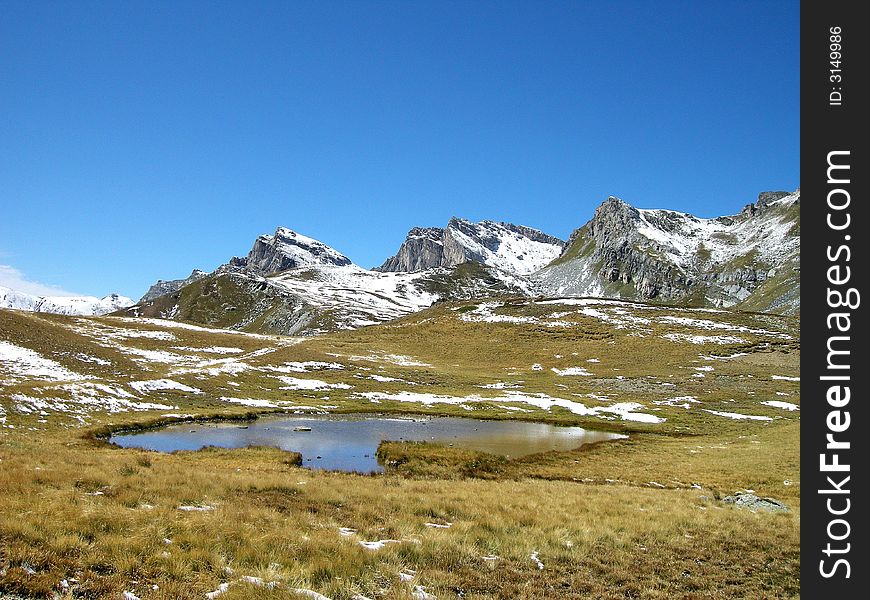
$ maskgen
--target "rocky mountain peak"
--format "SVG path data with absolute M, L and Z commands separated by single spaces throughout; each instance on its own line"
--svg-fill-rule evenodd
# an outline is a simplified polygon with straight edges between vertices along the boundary
M 267 275 L 296 268 L 325 265 L 344 266 L 352 264 L 351 260 L 322 242 L 296 232 L 286 227 L 278 227 L 273 235 L 264 234 L 257 238 L 243 265 L 246 271 L 259 275 Z
M 589 232 L 592 237 L 598 237 L 609 238 L 627 233 L 635 230 L 639 221 L 641 220 L 640 211 L 618 197 L 609 196 L 596 210 L 592 219 L 589 224 Z
M 375 270 L 395 272 L 411 272 L 440 267 L 451 267 L 468 262 L 474 262 L 498 268 L 514 274 L 528 274 L 543 267 L 559 255 L 565 243 L 557 238 L 528 227 L 499 222 L 483 221 L 476 223 L 457 217 L 451 217 L 446 228 L 412 228 L 396 255 Z

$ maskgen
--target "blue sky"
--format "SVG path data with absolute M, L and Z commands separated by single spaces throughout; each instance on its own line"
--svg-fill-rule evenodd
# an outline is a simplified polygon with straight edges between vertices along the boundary
M 232 256 L 246 254 L 256 236 L 283 225 L 328 243 L 364 267 L 379 264 L 396 250 L 410 227 L 444 225 L 452 215 L 521 223 L 564 238 L 590 218 L 598 204 L 611 194 L 644 208 L 671 208 L 705 216 L 735 213 L 763 190 L 799 188 L 799 2 L 386 2 L 11 2 L 0 3 L 0 281 L 102 296 L 113 291 L 138 298 L 156 278 L 185 277 L 193 267 L 211 270 Z

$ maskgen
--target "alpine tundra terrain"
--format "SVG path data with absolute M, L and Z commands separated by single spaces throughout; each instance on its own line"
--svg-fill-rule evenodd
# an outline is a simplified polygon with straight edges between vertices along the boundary
M 397 253 L 376 270 L 364 269 L 328 246 L 285 228 L 259 238 L 247 256 L 179 281 L 163 281 L 133 308 L 107 316 L 80 316 L 0 309 L 0 595 L 29 598 L 311 598 L 315 599 L 550 598 L 786 598 L 799 596 L 799 208 L 798 193 L 764 195 L 737 216 L 707 220 L 669 211 L 638 210 L 612 197 L 566 243 L 523 226 L 452 219 L 446 228 L 413 229 Z M 535 421 L 618 432 L 626 437 L 571 450 L 511 458 L 429 443 L 386 440 L 376 450 L 384 475 L 307 470 L 305 456 L 265 446 L 163 453 L 113 446 L 108 436 L 173 423 L 255 420 L 271 413 L 375 413 L 424 419 L 435 415 Z

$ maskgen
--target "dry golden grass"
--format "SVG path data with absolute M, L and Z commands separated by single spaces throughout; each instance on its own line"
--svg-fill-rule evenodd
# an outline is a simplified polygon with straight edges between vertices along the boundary
M 620 402 L 637 401 L 654 410 L 651 400 L 693 395 L 711 409 L 775 417 L 773 421 L 734 421 L 697 409 L 654 407 L 667 421 L 657 425 L 584 417 L 559 409 L 520 414 L 522 418 L 627 431 L 631 437 L 569 452 L 549 453 L 514 460 L 426 444 L 383 443 L 379 451 L 389 468 L 384 476 L 315 472 L 298 467 L 298 455 L 270 448 L 216 449 L 170 454 L 115 448 L 94 437 L 118 428 L 133 428 L 165 421 L 160 411 L 85 414 L 85 426 L 63 414 L 19 413 L 15 408 L 16 393 L 44 399 L 62 392 L 48 384 L 28 381 L 0 388 L 0 405 L 13 429 L 0 427 L 0 593 L 44 598 L 118 598 L 126 591 L 145 599 L 204 598 L 224 583 L 231 584 L 219 598 L 305 598 L 292 590 L 311 589 L 330 598 L 410 599 L 419 585 L 437 598 L 787 598 L 799 596 L 799 416 L 759 404 L 779 392 L 799 404 L 799 383 L 770 377 L 798 375 L 799 343 L 749 334 L 745 344 L 699 346 L 656 342 L 584 317 L 563 331 L 496 323 L 463 323 L 447 304 L 386 326 L 326 336 L 301 343 L 147 325 L 112 319 L 85 319 L 87 327 L 130 327 L 174 333 L 173 346 L 235 346 L 247 352 L 272 349 L 245 361 L 258 369 L 291 361 L 339 361 L 345 369 L 305 375 L 332 383 L 353 382 L 353 391 L 331 390 L 327 393 L 278 390 L 268 372 L 252 369 L 236 374 L 179 373 L 171 378 L 204 390 L 200 396 L 166 391 L 148 399 L 178 405 L 177 411 L 204 417 L 250 417 L 252 409 L 219 400 L 224 395 L 339 407 L 336 411 L 408 412 L 517 419 L 491 402 L 476 403 L 471 413 L 452 405 L 424 405 L 385 401 L 375 406 L 353 393 L 409 389 L 449 395 L 498 395 L 477 387 L 484 383 L 522 381 L 523 390 L 567 397 L 595 392 Z M 71 319 L 0 311 L 0 337 L 33 349 L 80 373 L 89 369 L 112 383 L 169 376 L 173 366 L 139 362 L 70 328 Z M 792 511 L 778 514 L 739 510 L 717 498 L 747 487 L 785 502 Z M 730 312 L 727 318 L 747 327 L 796 332 L 795 320 Z M 740 351 L 748 356 L 715 362 L 715 371 L 693 378 L 701 353 Z M 556 377 L 550 370 L 584 363 L 594 356 L 593 377 Z M 167 342 L 142 337 L 126 339 L 125 345 L 145 350 L 169 350 Z M 406 354 L 432 366 L 403 366 L 370 357 L 387 354 Z M 102 371 L 72 358 L 79 351 L 113 362 Z M 416 386 L 362 379 L 372 373 L 415 382 Z M 359 541 L 400 540 L 377 550 L 366 550 Z M 533 305 L 504 308 L 525 315 L 544 310 Z M 271 589 L 242 579 L 246 576 L 276 583 Z M 179 510 L 181 506 L 213 507 L 202 511 Z M 582 396 L 589 407 L 600 402 Z

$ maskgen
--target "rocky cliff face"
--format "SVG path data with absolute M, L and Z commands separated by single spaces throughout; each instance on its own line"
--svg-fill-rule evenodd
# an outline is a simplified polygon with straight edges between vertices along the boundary
M 149 301 L 153 299 L 176 291 L 187 285 L 196 281 L 207 275 L 207 273 L 198 269 L 194 269 L 188 277 L 183 279 L 169 280 L 159 280 L 150 286 L 149 290 L 146 293 L 139 301 L 140 303 Z
M 498 268 L 513 274 L 525 275 L 540 269 L 558 256 L 566 245 L 563 241 L 531 228 L 505 223 L 486 221 L 475 223 L 462 219 L 452 218 L 446 228 L 412 228 L 396 255 L 390 258 L 376 270 L 391 272 L 411 272 L 440 267 L 452 267 L 469 261 Z
M 799 206 L 800 190 L 793 192 L 765 192 L 736 216 L 705 219 L 674 211 L 636 209 L 618 198 L 610 197 L 598 208 L 590 221 L 572 234 L 564 253 L 550 265 L 532 276 L 548 293 L 608 296 L 691 304 L 699 306 L 731 306 L 745 301 L 772 278 L 799 283 Z M 796 312 L 798 300 L 794 297 L 786 301 L 779 299 L 779 307 L 786 312 Z

